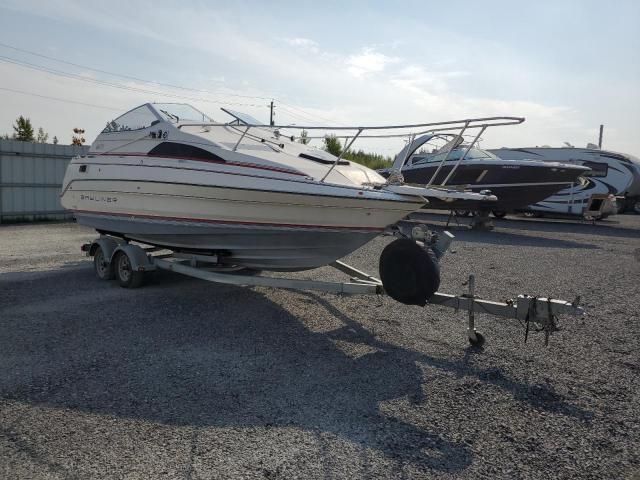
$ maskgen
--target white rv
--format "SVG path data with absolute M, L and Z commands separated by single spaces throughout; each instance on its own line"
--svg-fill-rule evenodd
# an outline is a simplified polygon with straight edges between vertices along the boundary
M 578 182 L 542 201 L 528 207 L 529 211 L 537 213 L 585 215 L 595 199 L 609 203 L 615 197 L 616 202 L 599 208 L 603 215 L 628 211 L 640 212 L 640 159 L 631 155 L 593 148 L 557 147 L 536 147 L 534 148 L 505 148 L 489 150 L 494 154 L 503 159 L 521 160 L 526 159 L 578 164 L 592 168 Z

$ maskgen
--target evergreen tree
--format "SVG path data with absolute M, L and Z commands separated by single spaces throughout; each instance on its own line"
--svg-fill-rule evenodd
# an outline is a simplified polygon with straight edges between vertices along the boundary
M 339 156 L 342 152 L 342 147 L 338 138 L 334 135 L 327 135 L 324 139 L 324 143 L 325 145 L 323 149 L 335 156 Z
M 16 125 L 13 126 L 14 132 L 15 130 L 14 138 L 19 141 L 34 142 L 34 133 L 32 125 L 29 118 L 25 119 L 22 115 L 16 120 Z
M 351 161 L 358 163 L 373 169 L 389 168 L 393 162 L 392 157 L 386 157 L 380 154 L 372 153 L 368 153 L 361 150 L 355 151 L 349 150 L 343 154 L 342 158 Z M 329 135 L 324 137 L 324 150 L 336 156 L 340 156 L 342 152 L 342 147 L 338 138 L 333 135 Z
M 302 130 L 301 135 L 300 133 L 299 143 L 305 144 L 305 145 L 309 143 L 308 134 L 309 133 L 305 130 Z
M 45 132 L 42 127 L 39 127 L 36 140 L 37 143 L 46 143 L 48 139 L 49 134 Z
M 364 152 L 362 149 L 357 151 L 348 151 L 343 156 L 344 159 L 356 162 L 373 169 L 389 168 L 392 164 L 394 160 L 390 157 L 386 157 L 380 154 Z
M 58 142 L 57 136 L 54 136 L 52 141 L 55 146 L 56 144 L 57 146 Z

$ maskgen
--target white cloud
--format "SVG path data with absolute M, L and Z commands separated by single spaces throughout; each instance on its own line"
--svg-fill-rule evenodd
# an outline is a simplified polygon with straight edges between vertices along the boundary
M 410 64 L 402 68 L 396 73 L 391 76 L 390 82 L 397 87 L 402 88 L 412 93 L 422 93 L 428 91 L 436 93 L 443 93 L 449 91 L 449 83 L 451 79 L 468 76 L 468 72 L 458 71 L 444 71 L 430 70 L 423 66 L 414 64 Z
M 376 51 L 371 48 L 365 48 L 361 53 L 349 56 L 345 61 L 349 73 L 355 77 L 362 77 L 369 74 L 381 72 L 390 64 L 398 62 L 398 58 L 388 56 Z
M 298 37 L 294 38 L 284 38 L 285 42 L 292 46 L 298 47 L 311 48 L 315 49 L 319 46 L 317 42 L 307 38 Z

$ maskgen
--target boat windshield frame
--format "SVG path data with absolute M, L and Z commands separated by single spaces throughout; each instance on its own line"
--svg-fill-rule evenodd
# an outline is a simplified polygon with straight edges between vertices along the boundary
M 436 162 L 440 162 L 443 156 L 447 155 L 447 151 L 435 151 L 437 152 L 423 153 L 414 153 L 408 162 L 412 165 L 421 165 Z M 499 160 L 499 158 L 490 152 L 480 148 L 474 147 L 469 150 L 464 160 L 472 161 L 493 160 Z M 447 160 L 448 161 L 457 161 L 461 155 L 463 155 L 467 145 L 460 145 L 460 146 L 452 150 Z M 480 152 L 481 155 L 476 154 Z
M 143 130 L 155 124 L 164 120 L 153 107 L 152 108 L 150 103 L 146 103 L 137 106 L 125 112 L 107 123 L 107 126 L 99 134 L 108 134 L 119 133 Z M 136 111 L 136 110 L 146 108 L 149 113 L 153 115 L 156 119 L 148 125 L 141 126 L 137 126 L 134 128 L 123 126 L 117 121 Z
M 171 123 L 179 125 L 179 124 L 184 123 L 199 122 L 199 120 L 182 117 L 176 114 L 180 112 L 170 110 L 170 106 L 179 106 L 183 108 L 186 107 L 203 118 L 202 122 L 214 122 L 214 120 L 202 111 L 194 107 L 190 104 L 177 102 L 164 102 L 162 103 L 151 103 L 147 104 L 162 121 L 167 121 Z

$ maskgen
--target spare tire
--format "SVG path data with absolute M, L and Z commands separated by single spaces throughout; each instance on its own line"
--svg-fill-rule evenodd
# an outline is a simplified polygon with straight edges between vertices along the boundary
M 380 257 L 379 272 L 386 293 L 395 300 L 404 304 L 424 306 L 429 298 L 438 290 L 440 282 L 440 274 L 438 261 L 434 254 L 431 250 L 426 250 L 419 245 L 415 241 L 403 238 L 394 241 L 385 247 Z

